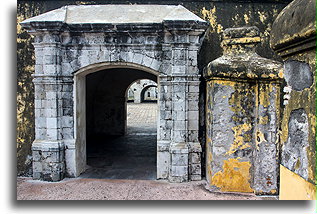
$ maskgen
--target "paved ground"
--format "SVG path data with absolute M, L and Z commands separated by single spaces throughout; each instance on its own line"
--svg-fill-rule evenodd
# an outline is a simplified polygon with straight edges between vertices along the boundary
M 182 183 L 170 183 L 163 181 L 137 180 L 117 180 L 95 179 L 64 179 L 63 181 L 54 183 L 39 181 L 34 181 L 29 178 L 25 178 L 19 177 L 17 180 L 17 199 L 20 200 L 261 200 L 266 198 L 257 197 L 252 194 L 219 193 L 212 193 L 205 189 L 205 181 Z
M 80 176 L 83 178 L 96 178 L 119 179 L 141 179 L 150 180 L 156 179 L 156 135 L 143 135 L 139 136 L 135 135 L 128 135 L 130 136 L 115 137 L 111 139 L 108 138 L 99 143 L 94 147 L 87 147 L 88 151 L 87 157 L 87 163 L 90 167 Z
M 157 118 L 157 103 L 142 103 L 138 104 L 132 103 L 128 103 L 127 106 L 127 134 L 130 135 L 156 135 L 157 123 L 156 124 Z

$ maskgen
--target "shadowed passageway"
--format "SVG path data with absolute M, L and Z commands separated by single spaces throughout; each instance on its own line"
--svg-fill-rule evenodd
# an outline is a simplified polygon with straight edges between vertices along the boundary
M 156 179 L 156 141 L 157 143 L 156 131 L 157 103 L 151 103 L 141 104 L 127 103 L 127 135 L 123 136 L 96 136 L 90 140 L 91 145 L 87 147 L 87 165 L 90 167 L 79 177 L 86 178 L 124 179 L 129 179 L 152 180 Z

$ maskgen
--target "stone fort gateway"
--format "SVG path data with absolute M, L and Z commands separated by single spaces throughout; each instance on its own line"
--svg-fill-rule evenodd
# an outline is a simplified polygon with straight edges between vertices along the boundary
M 33 45 L 35 50 L 35 72 L 33 76 L 35 103 L 35 139 L 32 145 L 33 178 L 49 181 L 59 181 L 67 177 L 79 177 L 87 168 L 87 150 L 89 146 L 89 140 L 96 136 L 126 135 L 127 125 L 127 93 L 127 88 L 137 81 L 147 78 L 144 88 L 155 87 L 157 105 L 156 178 L 173 182 L 185 182 L 206 179 L 211 188 L 226 192 L 253 192 L 259 195 L 274 195 L 279 193 L 280 183 L 281 164 L 289 170 L 299 175 L 309 183 L 313 182 L 315 166 L 313 162 L 315 155 L 312 127 L 315 123 L 311 108 L 303 106 L 305 102 L 292 101 L 292 97 L 311 96 L 315 93 L 314 66 L 312 61 L 306 61 L 295 57 L 298 52 L 305 53 L 310 51 L 307 45 L 303 49 L 298 36 L 296 41 L 284 39 L 282 35 L 291 34 L 283 24 L 287 17 L 287 10 L 292 10 L 291 4 L 278 17 L 272 27 L 271 47 L 283 58 L 283 62 L 261 57 L 256 52 L 256 46 L 261 40 L 259 28 L 253 26 L 224 29 L 221 39 L 223 54 L 203 68 L 199 67 L 198 58 L 200 50 L 210 24 L 180 5 L 70 5 L 27 19 L 20 23 L 23 28 L 34 37 Z M 311 37 L 306 33 L 303 40 L 306 45 Z M 141 102 L 140 95 L 134 95 L 135 103 Z M 205 128 L 205 132 L 201 132 L 201 123 Z M 295 44 L 298 49 L 292 52 Z M 301 84 L 293 83 L 301 80 Z M 303 33 L 303 28 L 297 31 Z

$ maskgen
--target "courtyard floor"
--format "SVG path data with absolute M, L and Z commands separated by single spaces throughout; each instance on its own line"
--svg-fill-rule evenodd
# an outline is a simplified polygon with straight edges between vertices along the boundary
M 205 188 L 206 182 L 202 181 L 183 183 L 169 183 L 165 181 L 153 180 L 117 180 L 101 179 L 67 178 L 59 182 L 48 182 L 31 180 L 31 178 L 19 177 L 17 180 L 17 199 L 20 200 L 268 200 L 266 199 L 275 200 L 275 198 L 257 197 L 252 194 L 220 193 L 210 192 Z

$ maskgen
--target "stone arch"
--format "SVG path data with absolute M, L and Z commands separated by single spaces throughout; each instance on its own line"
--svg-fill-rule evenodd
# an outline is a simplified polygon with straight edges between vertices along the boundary
M 107 69 L 118 68 L 129 68 L 133 69 L 140 70 L 150 73 L 154 75 L 159 76 L 160 72 L 150 67 L 144 66 L 146 65 L 137 64 L 133 62 L 121 62 L 113 61 L 115 62 L 107 61 L 105 62 L 98 62 L 81 67 L 75 71 L 73 73 L 74 76 L 85 76 L 91 73 Z
M 102 63 L 98 63 L 87 66 L 81 69 L 74 73 L 74 77 L 75 81 L 74 85 L 75 87 L 75 94 L 74 92 L 75 100 L 74 106 L 75 110 L 74 115 L 75 123 L 74 127 L 75 131 L 75 144 L 74 148 L 77 152 L 73 154 L 74 157 L 73 162 L 69 162 L 69 158 L 67 165 L 69 174 L 76 176 L 85 171 L 86 163 L 86 150 L 88 129 L 87 124 L 87 100 L 88 99 L 86 95 L 87 91 L 87 77 L 92 74 L 97 73 L 105 73 L 109 72 L 114 69 L 129 69 L 131 73 L 138 71 L 144 72 L 150 74 L 144 78 L 154 79 L 154 75 L 158 79 L 158 72 L 141 65 L 137 65 L 132 63 L 117 63 L 106 62 Z M 116 134 L 120 135 L 126 133 L 126 101 L 125 103 L 126 88 L 124 91 L 124 98 L 123 102 L 124 106 L 122 109 L 123 128 Z M 66 149 L 66 153 L 72 152 L 70 149 Z M 134 77 L 137 79 L 140 77 Z M 116 94 L 115 92 L 112 93 Z
M 144 102 L 145 100 L 145 95 L 146 97 L 145 93 L 147 90 L 148 89 L 152 87 L 158 87 L 155 85 L 149 85 L 145 87 L 144 87 L 141 92 L 140 96 L 141 98 L 141 102 Z
M 127 96 L 129 91 L 129 90 L 133 90 L 133 102 L 136 103 L 142 103 L 141 94 L 144 88 L 145 87 L 149 84 L 150 84 L 156 87 L 158 86 L 158 82 L 156 78 L 156 80 L 146 79 L 140 79 L 131 83 L 127 89 L 126 94 Z

